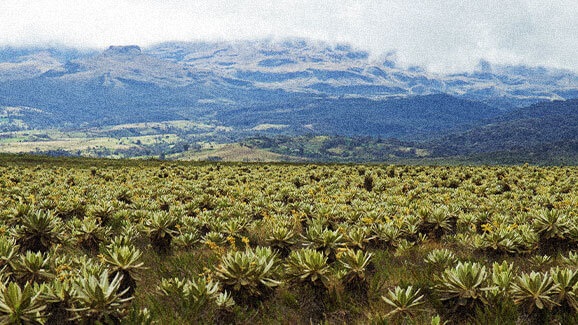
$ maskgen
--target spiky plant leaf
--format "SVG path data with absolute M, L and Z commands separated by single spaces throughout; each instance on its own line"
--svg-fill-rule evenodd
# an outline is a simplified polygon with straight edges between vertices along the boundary
M 436 277 L 437 281 L 436 289 L 441 296 L 441 300 L 450 301 L 457 306 L 465 306 L 472 307 L 479 303 L 486 303 L 483 293 L 486 289 L 485 285 L 488 275 L 485 266 L 478 263 L 464 262 L 459 262 L 455 267 L 446 269 L 440 276 Z
M 516 304 L 526 306 L 529 313 L 533 312 L 535 308 L 540 310 L 553 308 L 557 304 L 555 300 L 555 296 L 558 291 L 559 287 L 552 278 L 549 273 L 542 273 L 532 272 L 529 274 L 525 273 L 518 276 L 512 285 L 511 292 L 513 299 Z
M 306 283 L 315 286 L 327 286 L 330 272 L 330 268 L 327 262 L 327 256 L 322 252 L 321 252 L 307 248 L 291 252 L 286 261 L 286 274 L 289 279 L 297 281 L 301 283 Z
M 387 314 L 385 318 L 390 318 L 394 320 L 400 320 L 408 317 L 412 319 L 419 310 L 420 312 L 419 306 L 423 305 L 424 301 L 424 295 L 420 295 L 420 289 L 409 286 L 404 289 L 398 286 L 393 291 L 389 290 L 387 294 L 381 297 L 388 305 L 395 308 Z
M 127 290 L 120 291 L 120 286 L 123 276 L 119 274 L 111 280 L 106 270 L 99 275 L 89 275 L 77 279 L 74 283 L 74 287 L 76 292 L 75 307 L 69 310 L 76 314 L 75 319 L 80 320 L 97 320 L 101 322 L 119 321 L 124 315 L 127 304 L 134 297 L 123 297 Z
M 40 287 L 31 285 L 29 282 L 22 288 L 16 283 L 11 282 L 6 285 L 0 282 L 0 323 L 5 324 L 43 324 L 46 317 L 45 311 L 46 305 L 42 303 L 39 297 L 41 293 Z

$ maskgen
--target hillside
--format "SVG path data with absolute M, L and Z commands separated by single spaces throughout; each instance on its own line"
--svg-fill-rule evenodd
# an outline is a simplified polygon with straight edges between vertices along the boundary
M 529 105 L 540 101 L 578 97 L 578 76 L 568 71 L 518 66 L 492 66 L 484 62 L 476 71 L 450 75 L 431 74 L 418 67 L 405 68 L 397 65 L 392 56 L 377 60 L 365 53 L 344 45 L 331 46 L 325 43 L 297 41 L 289 42 L 167 43 L 145 48 L 134 46 L 112 46 L 104 51 L 50 48 L 0 48 L 0 105 L 36 108 L 51 115 L 51 119 L 29 120 L 29 124 L 39 127 L 58 127 L 83 123 L 94 126 L 141 122 L 157 122 L 182 119 L 210 120 L 215 112 L 224 114 L 249 107 L 262 111 L 276 107 L 291 111 L 296 111 L 310 104 L 324 105 L 327 99 L 360 98 L 378 100 L 444 93 L 454 97 L 483 102 L 502 110 Z M 350 101 L 348 110 L 356 110 L 355 101 Z
M 283 42 L 261 41 L 255 42 L 187 43 L 167 43 L 144 48 L 137 46 L 112 46 L 103 51 L 56 48 L 0 48 L 0 151 L 111 157 L 202 157 L 214 145 L 237 144 L 256 137 L 276 138 L 291 137 L 309 142 L 304 136 L 327 136 L 331 139 L 348 138 L 354 144 L 361 137 L 371 137 L 367 147 L 377 146 L 368 152 L 351 147 L 347 154 L 338 146 L 333 150 L 340 153 L 318 152 L 304 158 L 355 161 L 354 153 L 373 161 L 402 158 L 466 156 L 499 152 L 542 157 L 547 145 L 577 139 L 576 100 L 570 99 L 578 96 L 578 76 L 568 71 L 517 66 L 493 66 L 483 61 L 475 71 L 450 75 L 435 75 L 416 67 L 400 67 L 392 56 L 377 60 L 349 46 L 300 41 Z M 273 147 L 269 151 L 283 155 L 278 156 L 241 150 L 257 160 L 264 155 L 276 161 L 295 154 Z M 402 152 L 394 148 L 398 139 L 404 142 Z
M 488 121 L 485 125 L 473 128 L 467 131 L 444 136 L 426 144 L 435 155 L 449 155 L 483 153 L 497 151 L 505 151 L 534 152 L 528 148 L 542 149 L 550 143 L 558 143 L 568 141 L 576 141 L 578 137 L 578 100 L 571 100 L 540 103 L 524 108 L 520 108 Z
M 343 162 L 397 162 L 414 160 L 423 162 L 454 161 L 495 164 L 499 163 L 578 164 L 578 149 L 576 145 L 578 137 L 577 100 L 540 103 L 503 114 L 487 105 L 465 101 L 444 95 L 432 95 L 385 101 L 375 101 L 364 99 L 349 99 L 340 105 L 339 101 L 325 101 L 326 105 L 313 107 L 289 114 L 278 110 L 276 114 L 255 109 L 233 112 L 228 118 L 233 126 L 193 122 L 188 120 L 178 120 L 154 123 L 138 123 L 84 128 L 33 130 L 24 121 L 28 115 L 44 114 L 32 108 L 4 107 L 0 112 L 0 152 L 31 152 L 54 155 L 74 155 L 122 158 L 126 157 L 180 159 L 203 159 L 265 161 L 297 161 L 301 160 Z M 346 109 L 356 103 L 357 110 L 352 112 Z
M 394 137 L 399 138 L 415 138 L 426 133 L 433 133 L 452 128 L 461 128 L 478 121 L 498 116 L 501 112 L 497 109 L 481 103 L 456 98 L 443 94 L 438 95 L 418 96 L 400 99 L 381 100 L 361 99 L 327 99 L 318 101 L 307 106 L 292 110 L 281 107 L 271 107 L 267 109 L 259 107 L 248 107 L 231 111 L 223 111 L 216 114 L 217 119 L 224 121 L 235 127 L 248 128 L 262 124 L 287 125 L 298 133 L 309 133 L 334 134 L 350 136 Z
M 405 140 L 334 136 L 269 137 L 256 137 L 243 142 L 247 146 L 263 149 L 282 154 L 293 154 L 317 161 L 349 161 L 353 162 L 374 161 L 419 161 L 424 162 L 447 161 L 495 164 L 515 164 L 528 162 L 540 164 L 571 165 L 578 165 L 578 100 L 539 103 L 525 108 L 521 108 L 484 120 L 480 120 L 469 126 L 462 126 L 463 131 L 455 131 L 460 127 L 444 130 L 442 136 L 432 132 L 425 141 Z M 420 130 L 420 126 L 413 126 L 412 131 Z M 441 109 L 431 109 L 439 112 Z

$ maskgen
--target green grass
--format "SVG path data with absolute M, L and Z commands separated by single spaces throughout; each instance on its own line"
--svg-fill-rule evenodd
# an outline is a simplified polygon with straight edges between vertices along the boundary
M 16 143 L 25 141 L 29 140 L 29 137 L 15 137 L 11 138 L 4 138 L 0 139 L 0 143 Z

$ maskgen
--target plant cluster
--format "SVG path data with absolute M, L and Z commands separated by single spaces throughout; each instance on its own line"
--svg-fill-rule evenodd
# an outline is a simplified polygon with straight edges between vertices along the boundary
M 52 166 L 0 165 L 0 323 L 34 324 L 99 323 L 265 323 L 292 322 L 367 323 L 377 319 L 394 322 L 516 322 L 577 321 L 578 307 L 578 193 L 576 168 L 502 167 L 454 167 L 166 163 L 137 166 L 97 164 L 89 169 L 82 165 Z

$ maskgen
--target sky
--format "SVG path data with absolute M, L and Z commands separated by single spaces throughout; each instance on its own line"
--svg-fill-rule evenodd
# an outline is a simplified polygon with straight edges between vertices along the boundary
M 360 0 L 328 0 L 324 1 L 304 0 L 217 0 L 195 1 L 171 0 L 0 0 L 0 46 L 44 46 L 63 45 L 72 47 L 101 49 L 109 46 L 134 44 L 145 46 L 168 41 L 215 41 L 302 38 L 331 43 L 347 43 L 358 49 L 368 51 L 375 60 L 393 51 L 398 64 L 403 66 L 418 65 L 437 73 L 473 70 L 482 59 L 495 64 L 520 64 L 561 68 L 578 71 L 578 0 Z

